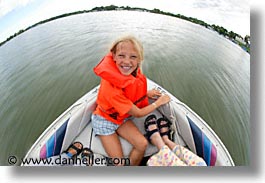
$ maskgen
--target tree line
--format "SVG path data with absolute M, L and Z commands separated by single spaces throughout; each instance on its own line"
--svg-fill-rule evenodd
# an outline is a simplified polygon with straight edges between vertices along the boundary
M 141 11 L 159 14 L 161 14 L 178 18 L 186 20 L 196 24 L 198 24 L 207 28 L 215 31 L 229 39 L 235 43 L 239 45 L 248 52 L 250 52 L 250 36 L 246 35 L 244 38 L 240 35 L 232 31 L 228 31 L 228 30 L 221 26 L 215 25 L 211 25 L 203 21 L 196 18 L 191 17 L 187 17 L 183 15 L 179 14 L 175 14 L 167 12 L 162 11 L 158 9 L 149 10 L 149 9 L 125 6 L 123 6 L 119 7 L 114 5 L 109 5 L 111 6 L 107 6 L 95 7 L 90 10 L 76 11 L 77 12 L 68 13 L 53 17 L 39 22 L 25 29 L 23 29 L 19 31 L 13 35 L 9 37 L 4 41 L 0 43 L 0 47 L 2 45 L 13 38 L 26 31 L 36 26 L 56 19 L 77 14 L 85 13 L 99 11 L 105 11 L 122 10 Z M 237 38 L 238 38 L 244 41 L 243 42 L 236 39 Z

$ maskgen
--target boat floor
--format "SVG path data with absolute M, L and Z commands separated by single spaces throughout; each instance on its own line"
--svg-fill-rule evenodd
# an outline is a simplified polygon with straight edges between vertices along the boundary
M 95 134 L 92 129 L 92 125 L 90 121 L 82 132 L 78 135 L 74 141 L 78 141 L 82 143 L 84 148 L 85 147 L 90 147 L 93 152 L 95 157 L 107 157 L 107 154 L 104 149 L 98 136 L 95 136 Z M 124 156 L 127 157 L 129 156 L 130 152 L 132 149 L 132 145 L 124 139 L 120 137 L 119 136 L 122 147 Z M 133 121 L 138 128 L 141 132 L 143 134 L 145 134 L 144 121 L 147 116 L 143 116 L 145 117 L 138 118 L 134 118 Z M 149 143 L 144 156 L 148 157 L 152 155 L 157 152 L 158 152 L 158 149 L 153 145 Z M 161 113 L 157 110 L 152 113 L 156 115 L 157 119 L 161 117 L 162 117 Z M 184 146 L 185 146 L 185 144 L 183 140 L 182 140 L 179 135 L 179 139 L 181 139 L 180 144 Z M 176 139 L 176 137 L 175 137 L 172 139 Z M 174 133 L 175 135 L 176 136 L 176 133 Z

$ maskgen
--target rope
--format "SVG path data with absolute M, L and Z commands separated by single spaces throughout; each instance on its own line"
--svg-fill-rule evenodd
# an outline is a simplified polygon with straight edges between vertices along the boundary
M 93 127 L 91 131 L 91 132 L 89 145 L 89 149 L 91 149 L 92 140 L 93 136 Z

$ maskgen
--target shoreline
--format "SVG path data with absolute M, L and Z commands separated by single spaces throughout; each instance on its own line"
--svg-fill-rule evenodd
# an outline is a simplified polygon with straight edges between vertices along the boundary
M 30 29 L 42 24 L 61 18 L 74 15 L 93 12 L 108 11 L 122 11 L 126 10 L 133 11 L 146 12 L 164 15 L 170 16 L 182 19 L 202 26 L 210 30 L 215 31 L 226 38 L 239 46 L 245 51 L 250 54 L 250 36 L 246 35 L 244 40 L 242 36 L 238 34 L 231 31 L 229 32 L 224 28 L 220 26 L 216 25 L 210 25 L 201 20 L 195 19 L 197 18 L 187 17 L 179 14 L 175 14 L 161 11 L 162 10 L 156 9 L 150 10 L 142 8 L 138 8 L 124 7 L 123 6 L 119 7 L 118 6 L 110 5 L 111 6 L 99 7 L 95 7 L 90 10 L 77 11 L 75 12 L 67 13 L 46 19 L 39 22 L 30 26 L 25 29 L 22 29 L 10 36 L 4 41 L 0 43 L 0 47 L 17 36 Z

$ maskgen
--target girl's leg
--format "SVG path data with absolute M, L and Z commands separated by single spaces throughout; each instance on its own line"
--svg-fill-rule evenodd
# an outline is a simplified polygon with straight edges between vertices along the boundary
M 168 135 L 163 135 L 163 137 L 162 138 L 165 143 L 179 158 L 189 166 L 207 166 L 204 160 L 192 152 L 180 145 L 178 145 L 174 142 L 169 139 Z M 167 131 L 168 131 L 168 127 L 164 127 L 160 129 L 160 132 L 163 133 Z M 167 122 L 163 121 L 162 120 L 161 125 L 162 125 Z
M 146 128 L 148 128 L 147 131 L 149 131 L 149 132 L 157 130 L 156 132 L 152 133 L 153 134 L 149 137 L 152 144 L 156 146 L 159 150 L 159 152 L 150 157 L 147 163 L 148 166 L 186 166 L 169 148 L 164 142 L 159 133 L 158 128 L 156 123 L 156 117 L 151 115 L 147 117 L 145 122 L 147 126 Z M 155 120 L 155 123 L 152 122 L 154 122 Z
M 172 150 L 176 155 L 182 159 L 183 159 L 184 162 L 189 166 L 207 166 L 204 160 L 200 157 L 192 152 L 186 148 L 180 145 L 176 145 Z
M 146 139 L 141 133 L 135 125 L 131 120 L 128 120 L 120 126 L 117 130 L 117 134 L 126 140 L 131 144 L 132 144 L 133 148 L 130 153 L 129 158 L 130 156 L 130 165 L 135 166 L 135 165 L 139 165 L 144 155 L 146 147 L 147 147 L 148 143 Z
M 147 163 L 148 166 L 188 166 L 176 156 L 167 145 L 165 145 L 159 150 L 160 151 L 151 157 L 149 159 Z
M 91 118 L 92 120 L 92 127 L 94 131 L 94 132 L 99 138 L 103 146 L 103 147 L 109 158 L 123 158 L 123 154 L 121 144 L 117 133 L 116 132 L 116 131 L 119 126 L 113 123 L 98 115 L 94 115 L 94 113 Z M 120 165 L 122 164 L 117 164 Z
M 107 154 L 110 158 L 116 158 L 120 159 L 123 158 L 123 153 L 120 141 L 118 136 L 117 133 L 114 133 L 110 135 L 99 135 L 99 137 L 104 148 Z M 116 164 L 119 165 L 123 165 L 121 164 Z

